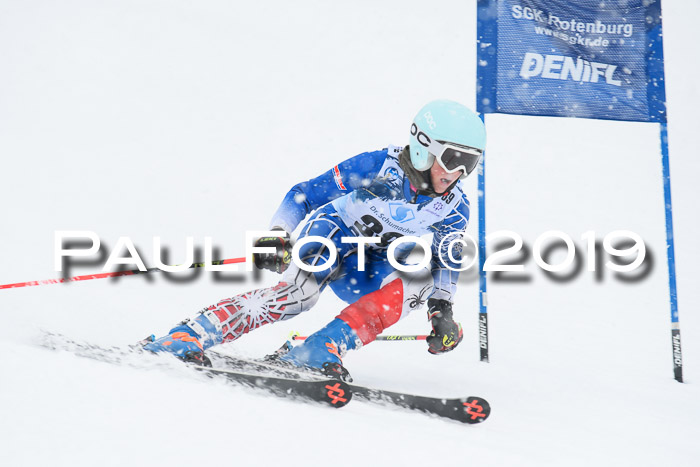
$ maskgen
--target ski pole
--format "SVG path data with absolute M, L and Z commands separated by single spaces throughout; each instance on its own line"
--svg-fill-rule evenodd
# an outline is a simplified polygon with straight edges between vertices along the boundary
M 376 337 L 375 341 L 412 341 L 425 340 L 428 335 L 381 335 Z M 298 334 L 294 334 L 291 336 L 291 340 L 305 340 L 309 336 L 302 336 Z
M 122 271 L 84 275 L 67 278 L 50 279 L 44 280 L 23 282 L 17 283 L 0 285 L 0 289 L 4 289 L 44 285 L 68 282 L 81 281 L 111 277 L 117 277 L 121 276 L 141 274 L 160 271 L 160 268 L 149 268 L 143 271 L 137 269 L 135 270 Z M 246 262 L 244 257 L 213 261 L 211 265 L 222 265 Z M 205 262 L 192 264 L 189 269 L 205 267 Z

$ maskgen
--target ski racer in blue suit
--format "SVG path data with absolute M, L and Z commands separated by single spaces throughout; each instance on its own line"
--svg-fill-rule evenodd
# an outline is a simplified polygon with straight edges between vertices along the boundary
M 461 104 L 447 100 L 431 101 L 419 111 L 411 126 L 410 145 L 360 154 L 342 162 L 320 176 L 293 186 L 270 221 L 271 230 L 280 232 L 279 236 L 260 238 L 255 246 L 276 248 L 277 254 L 255 254 L 256 266 L 281 273 L 281 281 L 272 287 L 255 290 L 222 300 L 172 329 L 163 337 L 150 340 L 145 346 L 147 350 L 172 352 L 183 359 L 206 362 L 203 351 L 219 343 L 232 341 L 262 325 L 291 318 L 313 307 L 322 291 L 328 286 L 349 305 L 329 324 L 277 358 L 288 364 L 316 369 L 327 375 L 350 378 L 340 359 L 348 351 L 370 343 L 384 330 L 427 301 L 432 330 L 427 340 L 429 352 L 437 354 L 453 350 L 462 339 L 462 327 L 453 319 L 452 306 L 460 264 L 462 243 L 456 241 L 466 229 L 469 218 L 469 203 L 458 183 L 476 168 L 485 145 L 485 129 L 479 117 Z M 433 234 L 429 266 L 409 273 L 398 271 L 387 257 L 390 247 L 397 261 L 403 265 L 415 244 L 396 240 L 404 236 L 418 237 Z M 321 237 L 328 242 L 309 241 L 299 248 L 299 257 L 306 266 L 326 265 L 326 269 L 310 272 L 291 262 L 291 248 L 288 238 L 310 213 L 310 217 L 301 227 L 297 243 L 308 237 Z M 354 239 L 373 237 L 372 243 L 343 242 L 343 237 Z

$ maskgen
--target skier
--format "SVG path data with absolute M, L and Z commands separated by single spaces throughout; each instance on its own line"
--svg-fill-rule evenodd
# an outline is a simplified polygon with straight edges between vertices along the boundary
M 427 301 L 432 331 L 427 339 L 428 351 L 435 355 L 453 350 L 462 340 L 462 327 L 453 318 L 452 306 L 461 256 L 461 243 L 452 244 L 451 260 L 447 246 L 466 229 L 469 217 L 469 203 L 458 183 L 474 170 L 485 147 L 485 128 L 478 116 L 461 104 L 446 99 L 427 103 L 417 114 L 411 126 L 409 145 L 360 154 L 339 164 L 320 176 L 293 186 L 271 220 L 271 230 L 280 232 L 279 236 L 258 239 L 255 246 L 276 248 L 277 254 L 255 254 L 255 266 L 282 274 L 281 281 L 273 287 L 258 289 L 222 300 L 181 323 L 159 339 L 150 338 L 144 348 L 153 352 L 168 351 L 186 360 L 206 362 L 203 351 L 219 343 L 232 341 L 262 325 L 291 318 L 313 307 L 322 291 L 328 286 L 349 305 L 327 325 L 278 357 L 282 362 L 319 371 L 326 375 L 350 379 L 341 359 L 348 350 L 356 349 L 371 342 L 384 330 Z M 321 236 L 333 242 L 337 255 L 328 269 L 309 273 L 293 263 L 288 238 L 306 216 L 313 212 L 312 216 L 302 227 L 297 241 L 310 236 Z M 433 233 L 431 267 L 410 274 L 397 271 L 386 258 L 390 242 L 404 235 L 418 236 Z M 306 265 L 317 266 L 326 263 L 332 254 L 327 246 L 318 242 L 308 242 L 299 249 L 299 257 Z M 401 264 L 413 249 L 413 243 L 402 243 L 394 252 Z M 341 237 L 378 237 L 378 242 L 361 245 L 341 241 Z M 358 260 L 358 248 L 364 248 L 364 270 Z

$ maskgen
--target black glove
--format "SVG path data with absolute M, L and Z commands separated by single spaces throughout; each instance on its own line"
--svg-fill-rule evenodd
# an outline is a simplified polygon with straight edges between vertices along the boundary
M 256 240 L 254 247 L 273 247 L 277 249 L 277 253 L 254 253 L 253 257 L 256 267 L 260 269 L 266 269 L 278 273 L 284 272 L 288 267 L 291 261 L 291 253 L 292 247 L 288 239 L 280 237 L 264 237 Z M 283 233 L 285 233 L 282 229 L 276 228 L 272 230 L 279 230 Z
M 433 329 L 429 336 L 425 339 L 428 344 L 428 351 L 433 354 L 438 354 L 447 352 L 453 350 L 461 341 L 463 337 L 463 333 L 461 325 L 453 320 L 452 307 L 452 303 L 446 300 L 436 299 L 428 299 L 428 318 L 431 322 Z

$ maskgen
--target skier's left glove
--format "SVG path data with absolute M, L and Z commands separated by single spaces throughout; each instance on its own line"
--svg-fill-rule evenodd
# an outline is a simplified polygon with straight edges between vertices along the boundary
M 428 344 L 428 351 L 433 354 L 441 354 L 452 350 L 461 342 L 463 335 L 461 324 L 454 321 L 452 310 L 452 303 L 446 300 L 436 299 L 428 299 L 428 318 L 431 322 L 433 329 L 429 336 L 425 339 Z
M 283 273 L 288 267 L 291 261 L 291 254 L 292 246 L 287 238 L 279 237 L 264 237 L 255 241 L 254 247 L 273 247 L 277 249 L 276 253 L 255 253 L 253 257 L 256 267 L 260 269 L 266 269 L 278 273 Z M 280 230 L 281 235 L 285 233 L 281 228 L 273 228 L 273 230 Z

